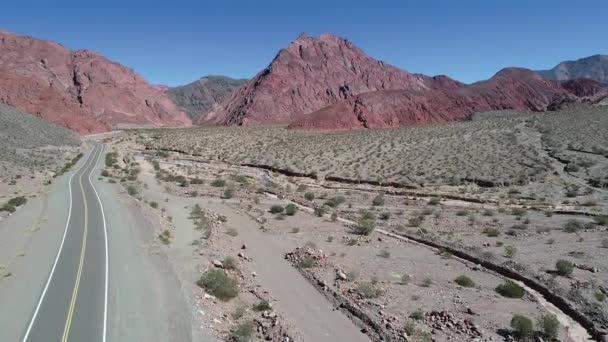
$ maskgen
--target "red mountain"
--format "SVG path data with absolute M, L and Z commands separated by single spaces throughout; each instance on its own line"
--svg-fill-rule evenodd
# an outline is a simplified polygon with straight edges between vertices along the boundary
M 493 110 L 512 109 L 522 111 L 545 111 L 553 105 L 568 101 L 577 101 L 577 96 L 564 88 L 560 82 L 546 80 L 531 70 L 516 68 L 508 68 L 502 70 L 490 79 L 469 85 L 440 89 L 379 91 L 366 93 L 336 103 L 313 113 L 304 116 L 290 124 L 289 128 L 296 128 L 320 130 L 343 130 L 367 128 L 381 128 L 449 121 L 463 119 L 474 113 Z
M 130 69 L 109 60 L 96 52 L 85 50 L 72 51 L 57 43 L 14 34 L 0 29 L 0 101 L 54 122 L 84 134 L 107 131 L 123 124 L 161 126 L 179 126 L 192 124 L 185 113 L 178 109 L 162 90 L 149 84 L 145 80 Z
M 330 34 L 323 34 L 317 37 L 311 37 L 303 33 L 286 48 L 279 52 L 270 65 L 238 89 L 205 117 L 205 121 L 222 124 L 242 124 L 287 123 L 297 119 L 301 116 L 318 110 L 342 99 L 348 99 L 365 92 L 384 90 L 405 89 L 421 91 L 436 88 L 457 87 L 461 84 L 444 76 L 436 78 L 418 74 L 412 74 L 370 57 L 347 40 Z

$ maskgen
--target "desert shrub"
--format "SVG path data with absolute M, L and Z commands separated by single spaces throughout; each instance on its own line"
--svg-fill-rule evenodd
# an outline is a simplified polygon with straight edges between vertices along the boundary
M 431 198 L 428 202 L 429 205 L 436 205 L 440 204 L 441 199 L 438 197 L 435 197 Z
M 512 318 L 510 325 L 513 330 L 513 334 L 517 339 L 522 340 L 532 337 L 534 330 L 534 326 L 533 321 L 526 317 L 522 315 L 516 314 Z
M 495 289 L 495 291 L 501 295 L 501 296 L 509 298 L 521 298 L 525 295 L 525 290 L 520 286 L 514 282 L 510 280 L 506 280 L 504 284 L 498 285 Z
M 330 217 L 331 221 L 333 222 L 337 221 L 338 217 L 337 213 L 335 212 L 333 212 Z
M 138 194 L 138 192 L 137 188 L 133 185 L 129 185 L 127 188 L 127 193 L 132 196 L 134 196 Z
M 556 273 L 562 276 L 569 276 L 573 273 L 574 265 L 571 261 L 561 259 L 556 262 Z
M 199 185 L 204 184 L 204 180 L 199 178 L 194 178 L 190 180 L 190 184 L 197 185 Z
M 456 213 L 457 216 L 467 216 L 469 214 L 468 210 L 464 209 L 459 209 Z
M 603 239 L 601 242 L 601 247 L 606 248 L 608 248 L 608 239 Z
M 391 213 L 389 212 L 383 212 L 379 215 L 379 219 L 383 220 L 387 220 L 391 217 Z
M 553 215 L 553 211 L 549 210 L 545 210 L 547 211 L 544 211 L 544 215 L 547 217 L 552 217 Z
M 238 265 L 237 261 L 234 257 L 230 256 L 226 256 L 222 262 L 223 268 L 229 270 L 233 270 L 237 269 Z
M 314 214 L 318 217 L 322 217 L 324 216 L 326 211 L 324 207 L 320 206 L 318 206 L 314 208 Z
M 225 199 L 231 199 L 234 195 L 234 190 L 229 188 L 225 190 L 222 197 Z
M 325 204 L 326 205 L 332 208 L 336 208 L 337 207 L 341 204 L 345 202 L 346 200 L 344 196 L 336 196 L 326 201 Z
M 248 342 L 252 341 L 255 331 L 255 327 L 252 321 L 247 321 L 237 325 L 231 335 L 231 340 L 235 342 Z
M 167 230 L 165 230 L 159 234 L 158 237 L 161 242 L 166 245 L 170 243 L 171 242 L 171 238 L 172 236 L 171 231 Z
M 595 299 L 599 302 L 604 302 L 606 300 L 606 296 L 603 292 L 599 291 L 596 291 L 594 295 Z
M 400 279 L 399 284 L 403 285 L 407 285 L 410 281 L 411 280 L 411 276 L 407 274 L 403 274 Z
M 570 233 L 575 233 L 582 229 L 583 227 L 583 223 L 577 220 L 570 219 L 572 220 L 568 220 L 564 225 L 564 231 Z
M 358 235 L 370 235 L 375 228 L 375 224 L 376 224 L 374 215 L 370 212 L 364 212 L 361 216 L 353 228 L 353 232 Z
M 217 179 L 216 179 L 211 182 L 211 186 L 216 187 L 224 187 L 226 184 L 225 180 L 219 178 Z
M 301 228 L 295 227 L 291 229 L 291 233 L 295 234 L 299 233 L 300 229 Z
M 108 171 L 104 169 L 104 170 L 101 171 L 101 176 L 104 177 L 109 177 L 111 176 L 109 172 Z
M 494 228 L 487 227 L 489 228 L 484 228 L 482 232 L 488 236 L 489 237 L 496 237 L 500 235 L 500 231 L 498 229 Z
M 385 258 L 390 258 L 391 255 L 389 251 L 387 250 L 382 250 L 379 254 L 380 257 Z
M 0 206 L 0 211 L 5 211 L 10 213 L 14 213 L 16 210 L 17 209 L 13 206 L 7 203 L 5 203 L 1 208 Z
M 356 290 L 363 298 L 370 299 L 376 298 L 380 297 L 383 293 L 384 292 L 373 283 L 371 282 L 362 282 L 357 285 Z
M 490 217 L 495 215 L 494 211 L 490 209 L 485 209 L 482 214 L 484 216 Z
M 505 246 L 505 257 L 509 258 L 513 258 L 515 255 L 517 251 L 516 247 L 511 245 L 507 246 Z
M 152 201 L 150 202 L 149 203 L 150 207 L 154 208 L 154 209 L 158 208 L 159 204 L 157 202 L 153 201 Z
M 453 281 L 457 284 L 463 287 L 471 288 L 476 286 L 476 284 L 472 279 L 467 276 L 463 275 L 460 275 Z
M 111 167 L 115 165 L 117 162 L 117 153 L 115 152 L 107 152 L 105 156 L 105 164 L 107 167 Z
M 277 214 L 282 213 L 284 210 L 283 206 L 279 205 L 272 205 L 270 208 L 270 213 Z
M 217 269 L 206 271 L 197 283 L 200 286 L 206 290 L 207 292 L 223 301 L 227 301 L 237 296 L 238 294 L 238 285 L 236 280 L 228 276 L 223 270 Z
M 409 317 L 410 318 L 415 320 L 420 321 L 424 319 L 424 313 L 422 310 L 418 309 L 417 310 L 410 314 Z
M 539 320 L 538 324 L 542 330 L 544 336 L 550 339 L 556 339 L 558 336 L 560 324 L 556 316 L 551 314 L 547 314 L 542 316 Z
M 311 268 L 315 266 L 316 264 L 316 263 L 315 259 L 311 256 L 306 256 L 300 261 L 299 266 L 299 267 L 304 268 Z
M 522 208 L 513 208 L 511 212 L 512 215 L 520 217 L 525 216 L 527 212 L 526 209 Z
M 285 208 L 285 214 L 289 216 L 294 216 L 297 212 L 298 209 L 296 205 L 292 203 L 289 203 Z
M 253 306 L 253 309 L 256 311 L 264 311 L 272 309 L 270 303 L 266 300 L 261 300 L 261 301 Z
M 23 196 L 18 196 L 20 197 L 15 197 L 9 200 L 8 203 L 10 205 L 15 206 L 13 207 L 18 207 L 25 204 L 27 202 L 27 198 Z
M 412 227 L 419 227 L 422 223 L 424 219 L 422 216 L 416 216 L 408 219 L 408 225 Z
M 307 192 L 304 194 L 304 198 L 309 201 L 311 201 L 315 199 L 315 196 L 313 192 Z
M 594 217 L 594 219 L 595 223 L 599 225 L 608 226 L 608 216 L 596 216 L 598 217 Z
M 565 167 L 565 171 L 570 172 L 577 172 L 581 169 L 580 168 L 578 165 L 570 163 Z
M 421 284 L 422 287 L 430 287 L 433 283 L 432 279 L 428 277 L 426 278 L 425 278 Z
M 383 194 L 378 194 L 372 201 L 372 205 L 375 206 L 383 206 L 384 204 L 384 198 Z

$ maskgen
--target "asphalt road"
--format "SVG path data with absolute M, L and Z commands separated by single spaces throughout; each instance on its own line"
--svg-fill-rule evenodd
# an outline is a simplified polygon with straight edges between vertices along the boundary
M 68 217 L 62 239 L 51 269 L 23 338 L 23 342 L 70 341 L 106 341 L 108 290 L 108 251 L 106 222 L 101 202 L 91 180 L 92 174 L 104 148 L 102 144 L 95 144 L 80 167 L 70 178 L 68 183 L 70 204 Z

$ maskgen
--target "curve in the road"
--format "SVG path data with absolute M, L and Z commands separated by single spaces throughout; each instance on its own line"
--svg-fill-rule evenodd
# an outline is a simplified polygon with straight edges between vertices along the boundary
M 102 144 L 94 144 L 85 162 L 70 177 L 68 181 L 69 202 L 68 217 L 60 244 L 48 277 L 23 338 L 22 342 L 57 340 L 67 342 L 71 332 L 78 326 L 76 333 L 86 337 L 90 342 L 97 334 L 102 341 L 106 342 L 108 283 L 108 262 L 107 229 L 103 206 L 91 179 L 91 175 L 95 168 L 104 149 Z M 82 201 L 74 200 L 72 182 L 77 174 Z M 103 250 L 104 262 L 103 271 L 94 254 L 101 254 Z M 80 297 L 85 303 L 78 306 L 80 291 L 86 293 Z M 102 320 L 101 331 L 96 327 L 98 318 Z M 76 325 L 71 326 L 76 316 L 81 319 Z M 61 319 L 63 310 L 67 311 L 65 322 Z M 101 222 L 103 227 L 102 235 L 99 228 L 94 226 Z M 95 312 L 103 306 L 101 317 Z M 102 273 L 105 279 L 100 282 L 98 273 Z M 103 284 L 103 294 L 100 294 L 99 283 Z M 80 208 L 84 214 L 83 220 L 78 214 Z M 102 250 L 99 245 L 99 240 L 104 240 Z M 83 275 L 86 285 L 81 286 Z M 84 176 L 89 183 L 83 185 Z M 60 322 L 64 329 L 59 327 Z M 88 243 L 91 248 L 87 250 Z M 88 208 L 92 209 L 91 215 Z

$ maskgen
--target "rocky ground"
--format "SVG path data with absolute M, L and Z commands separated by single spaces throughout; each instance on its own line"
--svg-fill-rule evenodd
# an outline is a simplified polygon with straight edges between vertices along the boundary
M 309 335 L 311 330 L 326 331 L 322 322 L 301 311 L 306 299 L 298 300 L 282 292 L 285 283 L 299 293 L 313 296 L 303 283 L 311 285 L 339 311 L 321 311 L 317 314 L 336 324 L 345 324 L 331 312 L 350 318 L 354 325 L 344 325 L 344 331 L 364 331 L 368 339 L 425 340 L 504 340 L 515 334 L 510 325 L 513 315 L 519 314 L 533 319 L 537 331 L 543 330 L 539 320 L 553 314 L 559 322 L 558 337 L 567 341 L 585 340 L 586 332 L 573 318 L 525 284 L 522 298 L 505 298 L 496 289 L 508 279 L 500 272 L 489 270 L 478 264 L 488 262 L 529 278 L 550 289 L 594 322 L 596 329 L 606 329 L 605 272 L 602 267 L 608 262 L 605 212 L 606 198 L 601 188 L 590 189 L 583 176 L 564 171 L 561 162 L 543 154 L 541 149 L 531 153 L 546 164 L 538 179 L 518 186 L 485 188 L 473 183 L 436 185 L 432 187 L 409 189 L 315 179 L 279 170 L 273 172 L 258 166 L 223 160 L 233 154 L 226 145 L 213 145 L 220 149 L 214 157 L 199 153 L 192 155 L 149 148 L 167 143 L 173 137 L 172 149 L 186 150 L 192 146 L 177 146 L 179 141 L 173 132 L 139 131 L 122 135 L 111 144 L 119 157 L 116 166 L 108 166 L 110 181 L 123 182 L 159 221 L 159 243 L 164 245 L 189 286 L 200 313 L 201 329 L 212 327 L 219 338 L 232 338 L 247 327 L 258 338 L 312 340 L 323 337 Z M 221 269 L 238 282 L 238 297 L 225 302 L 212 297 L 199 278 L 213 269 Z M 514 138 L 520 144 L 531 147 L 544 146 L 535 123 L 513 120 L 520 131 Z M 478 262 L 472 262 L 432 244 L 444 245 L 472 256 Z M 254 130 L 262 144 L 276 128 Z M 569 197 L 564 194 L 577 180 L 582 182 L 576 196 Z M 272 146 L 280 149 L 291 142 L 284 139 L 280 145 L 274 136 Z M 272 304 L 272 308 L 255 309 L 264 299 Z M 200 141 L 210 141 L 219 137 L 201 136 Z M 268 150 L 268 156 L 278 158 L 282 155 Z M 190 144 L 204 145 L 193 140 Z
M 80 138 L 72 132 L 64 128 L 32 115 L 3 104 L 0 104 L 0 165 L 0 207 L 13 198 L 23 196 L 28 197 L 37 195 L 45 191 L 46 185 L 50 184 L 56 175 L 62 173 L 66 165 L 71 165 L 80 151 Z M 0 216 L 9 214 L 10 210 L 0 210 Z

